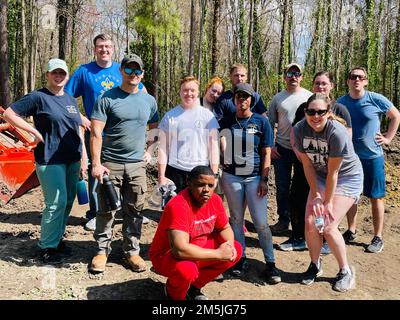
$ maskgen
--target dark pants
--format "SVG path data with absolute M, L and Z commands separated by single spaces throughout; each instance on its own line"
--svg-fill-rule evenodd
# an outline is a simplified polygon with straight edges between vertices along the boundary
M 178 193 L 187 187 L 187 183 L 189 172 L 184 171 L 173 167 L 168 165 L 167 164 L 165 175 L 167 178 L 173 181 L 176 187 L 176 191 L 174 192 Z
M 297 239 L 302 238 L 304 239 L 305 217 L 305 212 L 307 200 L 309 192 L 309 186 L 305 176 L 302 164 L 296 159 L 293 164 L 294 168 L 294 173 L 290 190 L 289 201 L 289 208 L 292 227 L 292 237 Z

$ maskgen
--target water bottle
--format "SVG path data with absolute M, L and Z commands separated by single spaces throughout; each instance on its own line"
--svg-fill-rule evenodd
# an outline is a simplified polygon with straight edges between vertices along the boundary
M 77 196 L 79 205 L 83 205 L 88 203 L 89 202 L 87 189 L 86 186 L 85 180 L 81 177 L 80 177 L 77 183 Z
M 324 217 L 322 216 L 318 216 L 320 217 L 314 217 L 314 220 L 315 226 L 317 229 L 319 233 L 323 233 L 324 227 Z
M 102 188 L 104 192 L 105 196 L 106 202 L 110 210 L 117 210 L 121 209 L 121 203 L 117 193 L 112 182 L 111 181 L 108 175 L 104 175 L 103 177 L 103 181 Z
M 164 208 L 168 202 L 169 201 L 176 195 L 176 191 L 175 193 L 176 188 L 175 184 L 169 184 L 167 185 L 161 185 L 159 188 L 159 190 L 161 194 L 161 209 L 165 209 Z

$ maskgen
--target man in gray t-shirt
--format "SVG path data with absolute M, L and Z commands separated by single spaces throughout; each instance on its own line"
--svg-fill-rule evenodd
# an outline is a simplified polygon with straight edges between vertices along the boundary
M 296 111 L 300 105 L 305 102 L 313 94 L 299 85 L 303 79 L 301 66 L 295 63 L 291 63 L 285 67 L 284 74 L 284 79 L 286 83 L 286 88 L 274 96 L 269 106 L 268 112 L 268 116 L 272 129 L 276 128 L 275 143 L 275 147 L 271 149 L 271 156 L 275 174 L 277 210 L 279 216 L 279 220 L 277 224 L 271 226 L 271 230 L 276 233 L 287 231 L 290 220 L 289 207 L 289 193 L 291 181 L 292 167 L 297 160 L 290 143 L 290 132 Z
M 94 237 L 98 245 L 97 255 L 91 261 L 90 271 L 97 273 L 105 271 L 107 259 L 111 251 L 112 226 L 115 218 L 115 210 L 110 204 L 110 200 L 103 184 L 103 175 L 108 175 L 118 194 L 122 196 L 123 234 L 123 249 L 126 259 L 133 271 L 140 272 L 147 270 L 146 262 L 139 256 L 139 243 L 143 218 L 140 214 L 144 204 L 146 188 L 146 165 L 152 157 L 146 150 L 146 127 L 148 123 L 150 129 L 156 128 L 158 124 L 157 104 L 153 97 L 139 90 L 138 86 L 144 74 L 142 59 L 136 55 L 132 54 L 122 60 L 120 70 L 123 79 L 120 87 L 113 88 L 102 95 L 96 102 L 91 118 L 91 139 L 90 144 L 93 164 L 92 175 L 100 182 L 98 189 L 100 212 L 97 216 Z

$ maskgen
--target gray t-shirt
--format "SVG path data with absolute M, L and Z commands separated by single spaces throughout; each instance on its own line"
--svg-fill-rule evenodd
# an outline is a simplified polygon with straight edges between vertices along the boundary
M 362 169 L 360 161 L 355 152 L 351 140 L 347 131 L 346 127 L 336 120 L 328 120 L 324 130 L 320 132 L 316 132 L 310 127 L 305 119 L 303 119 L 294 126 L 295 147 L 302 153 L 306 153 L 313 165 L 319 178 L 326 179 L 328 167 L 328 157 L 342 157 L 343 159 L 339 171 L 339 177 L 350 176 L 362 174 Z
M 103 132 L 103 141 L 101 159 L 104 163 L 106 161 L 120 163 L 129 163 L 142 161 L 145 149 L 146 135 L 146 127 L 148 123 L 154 123 L 158 122 L 157 104 L 154 98 L 150 95 L 141 91 L 134 94 L 128 93 L 117 87 L 103 93 L 96 101 L 91 118 L 106 123 Z
M 268 116 L 272 129 L 274 129 L 277 123 L 277 129 L 275 142 L 281 146 L 287 149 L 292 149 L 290 142 L 290 133 L 295 115 L 296 111 L 301 104 L 307 101 L 312 94 L 311 92 L 301 87 L 298 92 L 293 93 L 289 93 L 287 90 L 283 90 L 274 96 L 269 106 L 268 112 Z

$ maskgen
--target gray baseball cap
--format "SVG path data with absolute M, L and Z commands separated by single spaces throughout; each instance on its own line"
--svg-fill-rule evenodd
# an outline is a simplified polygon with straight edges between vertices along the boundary
M 129 55 L 124 57 L 121 62 L 121 67 L 123 67 L 128 64 L 134 62 L 138 64 L 141 70 L 143 70 L 143 62 L 141 58 L 137 55 L 135 54 L 131 54 Z
M 248 83 L 238 83 L 234 88 L 234 94 L 236 94 L 238 92 L 244 92 L 252 96 L 253 96 L 254 92 L 255 92 L 252 86 Z

